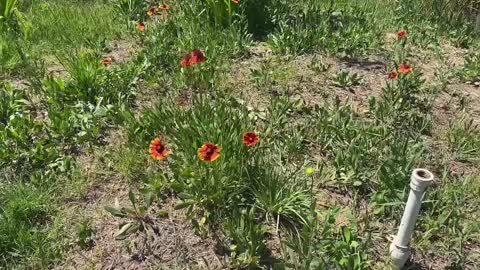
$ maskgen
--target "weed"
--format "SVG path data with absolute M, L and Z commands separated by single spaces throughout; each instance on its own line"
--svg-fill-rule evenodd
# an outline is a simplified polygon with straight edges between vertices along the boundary
M 336 74 L 334 81 L 336 86 L 341 87 L 351 87 L 361 85 L 363 82 L 362 78 L 358 75 L 359 74 L 353 73 L 353 74 L 347 71 L 343 70 L 342 70 Z
M 452 123 L 449 130 L 447 134 L 449 143 L 452 151 L 455 155 L 455 159 L 462 161 L 473 161 L 478 159 L 480 148 L 480 143 L 479 136 L 480 132 L 477 126 L 474 124 L 473 119 L 469 119 L 464 117 L 457 120 Z
M 311 69 L 317 73 L 322 73 L 328 71 L 331 65 L 329 64 L 324 63 L 324 62 L 321 57 L 320 59 L 316 58 L 312 58 L 310 65 L 309 64 L 310 69 Z
M 236 12 L 235 11 L 239 9 L 240 3 L 241 1 L 217 0 L 203 0 L 204 4 L 206 7 L 208 13 L 212 19 L 213 23 L 217 26 L 222 26 L 227 25 L 232 23 L 232 20 Z
M 348 56 L 357 55 L 362 55 L 365 51 L 380 45 L 373 41 L 378 40 L 378 33 L 367 30 L 369 23 L 375 18 L 361 7 L 346 7 L 336 6 L 334 1 L 330 1 L 325 8 L 322 3 L 316 1 L 306 0 L 293 5 L 288 1 L 279 1 L 276 3 L 279 7 L 275 9 L 274 14 L 277 24 L 277 29 L 270 35 L 269 42 L 275 49 L 281 52 L 286 52 L 294 54 L 303 53 L 317 49 L 321 49 L 333 53 L 342 53 Z M 297 16 L 290 16 L 291 13 L 300 14 Z
M 253 210 L 248 211 L 246 210 L 241 210 L 241 213 L 234 213 L 225 226 L 226 232 L 232 243 L 229 247 L 234 261 L 232 265 L 239 268 L 252 268 L 259 267 L 263 264 L 267 250 L 265 243 L 265 237 L 266 230 L 264 226 L 255 222 L 255 215 Z
M 15 43 L 13 38 L 6 36 L 4 40 L 3 37 L 0 41 L 0 74 L 7 74 L 15 69 L 20 63 L 20 57 L 15 47 Z
M 458 70 L 456 71 L 457 75 L 465 81 L 475 82 L 479 82 L 480 80 L 480 54 L 472 54 L 467 57 L 466 57 L 464 66 Z
M 152 230 L 156 234 L 158 234 L 158 228 L 154 224 L 153 220 L 147 213 L 152 204 L 155 199 L 155 195 L 150 192 L 143 194 L 143 202 L 141 205 L 136 196 L 131 190 L 129 193 L 129 199 L 132 206 L 131 208 L 107 207 L 104 209 L 116 217 L 125 218 L 128 220 L 127 222 L 120 224 L 119 229 L 116 234 L 115 239 L 118 240 L 122 240 L 133 234 L 140 232 L 146 232 L 146 230 Z
M 84 221 L 77 226 L 77 239 L 78 237 L 77 243 L 82 249 L 86 249 L 91 247 L 93 244 L 93 239 L 92 239 L 95 233 L 95 229 L 91 227 L 93 226 L 87 221 Z
M 41 265 L 47 265 L 49 260 L 57 256 L 57 251 L 49 243 L 52 239 L 45 230 L 42 229 L 42 225 L 48 224 L 53 211 L 49 202 L 50 192 L 28 185 L 19 184 L 2 190 L 0 197 L 0 250 L 2 255 L 0 261 L 0 265 L 8 266 L 22 263 L 21 258 L 31 258 L 30 263 L 35 260 L 39 260 Z
M 1 0 L 0 3 L 0 27 L 3 27 L 0 29 L 3 29 L 5 23 L 6 25 L 11 18 L 13 13 L 14 13 L 17 2 L 17 0 Z

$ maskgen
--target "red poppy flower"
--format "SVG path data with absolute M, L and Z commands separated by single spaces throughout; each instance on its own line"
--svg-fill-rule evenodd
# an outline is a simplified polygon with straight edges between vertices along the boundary
M 398 75 L 398 73 L 394 71 L 393 71 L 388 74 L 388 78 L 393 80 L 397 79 Z
M 114 60 L 110 57 L 105 57 L 101 60 L 101 64 L 106 65 L 111 64 L 113 61 Z
M 155 139 L 151 141 L 149 148 L 149 152 L 152 157 L 158 160 L 162 160 L 163 159 L 168 155 L 170 154 L 170 150 L 166 147 L 166 145 L 162 143 L 162 142 L 159 138 L 155 138 Z
M 232 0 L 232 2 L 236 3 L 234 4 L 239 4 L 240 2 L 240 0 Z
M 400 30 L 402 31 L 399 31 L 396 33 L 398 38 L 402 38 L 406 36 L 406 31 L 404 30 Z
M 190 64 L 194 64 L 203 62 L 207 59 L 206 58 L 203 54 L 199 49 L 194 49 L 191 56 L 190 63 Z
M 165 4 L 160 4 L 159 7 L 159 9 L 166 10 L 168 10 L 170 8 L 169 5 Z
M 220 152 L 221 148 L 217 145 L 210 143 L 206 142 L 199 148 L 197 152 L 199 157 L 201 160 L 210 162 L 214 161 L 220 156 Z
M 152 16 L 156 14 L 157 12 L 157 8 L 153 7 L 151 8 L 147 11 L 147 15 L 150 16 Z
M 248 132 L 243 134 L 243 144 L 250 147 L 253 146 L 258 143 L 259 139 L 258 135 L 256 133 L 252 132 Z
M 191 65 L 192 64 L 191 61 L 192 55 L 190 54 L 185 54 L 182 59 L 180 63 L 182 67 L 186 67 Z
M 138 24 L 137 22 L 136 28 L 138 31 L 143 32 L 145 29 L 145 24 L 143 22 L 139 22 Z
M 411 66 L 405 63 L 404 63 L 400 64 L 400 65 L 398 69 L 398 73 L 399 72 L 403 74 L 406 74 L 411 73 L 413 69 L 412 68 Z

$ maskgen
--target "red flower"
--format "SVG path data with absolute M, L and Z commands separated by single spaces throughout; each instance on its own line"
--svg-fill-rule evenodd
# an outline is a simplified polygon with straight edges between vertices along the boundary
M 400 65 L 398 69 L 398 73 L 399 72 L 403 74 L 406 74 L 411 73 L 413 69 L 412 68 L 411 66 L 405 63 L 404 63 L 400 64 Z
M 149 148 L 149 152 L 152 157 L 158 160 L 162 160 L 163 159 L 168 155 L 169 155 L 171 151 L 167 148 L 165 144 L 163 144 L 161 140 L 159 138 L 155 138 L 155 139 L 151 141 Z
M 389 73 L 388 74 L 388 78 L 393 80 L 397 79 L 398 75 L 398 73 L 394 71 L 393 71 Z
M 404 30 L 400 30 L 402 31 L 399 31 L 396 33 L 398 38 L 402 38 L 406 37 L 406 31 Z
M 206 59 L 206 58 L 203 54 L 199 49 L 194 49 L 192 53 L 191 60 L 190 58 L 190 63 L 193 64 L 204 62 Z
M 192 55 L 190 54 L 185 54 L 182 59 L 180 63 L 182 67 L 186 67 L 191 65 L 192 64 L 191 61 Z
M 145 24 L 143 22 L 139 22 L 138 24 L 137 22 L 136 28 L 138 31 L 143 32 L 145 29 Z
M 153 7 L 151 8 L 147 11 L 147 15 L 150 16 L 152 16 L 156 14 L 157 12 L 157 8 Z
M 160 4 L 159 7 L 159 9 L 166 10 L 168 10 L 170 8 L 169 5 L 165 4 Z
M 240 0 L 232 0 L 232 2 L 236 3 L 234 4 L 239 4 L 240 2 Z
M 217 145 L 210 143 L 206 142 L 199 148 L 197 152 L 199 157 L 201 160 L 210 162 L 214 161 L 220 156 L 220 152 L 221 148 Z
M 258 135 L 256 133 L 252 132 L 248 132 L 243 134 L 243 144 L 250 147 L 253 146 L 258 143 L 259 139 Z
M 199 49 L 195 49 L 189 54 L 185 54 L 182 59 L 180 64 L 182 65 L 180 66 L 186 67 L 191 65 L 200 63 L 205 61 L 207 59 Z
M 111 64 L 113 61 L 114 60 L 110 57 L 105 57 L 101 60 L 101 64 L 106 65 Z

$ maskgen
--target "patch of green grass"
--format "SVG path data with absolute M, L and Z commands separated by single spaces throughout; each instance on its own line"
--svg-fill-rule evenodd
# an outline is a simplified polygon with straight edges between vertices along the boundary
M 448 141 L 452 151 L 455 155 L 455 159 L 461 161 L 477 161 L 479 157 L 480 151 L 480 131 L 477 125 L 474 124 L 473 119 L 469 119 L 464 117 L 457 120 L 452 123 L 449 130 L 447 134 Z
M 54 205 L 51 200 L 51 192 L 37 188 L 31 185 L 20 184 L 16 184 L 3 189 L 0 195 L 0 249 L 2 256 L 0 261 L 0 265 L 6 266 L 21 265 L 25 263 L 33 265 L 45 266 L 49 265 L 52 260 L 58 257 L 59 251 L 55 247 L 55 237 L 49 233 L 46 225 L 52 222 L 51 218 L 55 211 Z
M 126 30 L 121 24 L 117 23 L 118 17 L 112 4 L 95 1 L 86 1 L 82 4 L 66 1 L 56 0 L 54 1 L 42 2 L 34 1 L 28 9 L 21 11 L 25 12 L 24 16 L 30 18 L 31 28 L 27 34 L 27 42 L 35 46 L 46 49 L 52 52 L 68 49 L 83 47 L 97 48 L 104 42 L 113 40 L 125 34 Z
M 476 208 L 476 199 L 473 198 L 471 192 L 478 190 L 477 176 L 469 176 L 463 179 L 444 179 L 445 183 L 441 189 L 437 189 L 429 192 L 425 201 L 423 208 L 426 213 L 420 218 L 419 225 L 424 233 L 418 236 L 418 247 L 422 250 L 434 248 L 445 252 L 451 259 L 451 267 L 463 267 L 476 264 L 475 254 L 472 254 L 472 250 L 464 244 L 468 242 L 475 246 L 479 244 L 478 237 L 480 230 L 475 221 L 478 215 Z M 443 241 L 438 241 L 440 236 Z
M 4 34 L 0 40 L 0 79 L 9 74 L 13 70 L 19 66 L 21 60 L 16 48 L 15 39 L 8 35 Z
M 363 56 L 368 50 L 377 49 L 382 43 L 381 32 L 374 31 L 370 26 L 377 18 L 369 11 L 360 6 L 352 5 L 353 6 L 337 4 L 332 0 L 328 5 L 317 1 L 305 0 L 293 4 L 289 1 L 277 1 L 274 15 L 277 23 L 276 30 L 271 33 L 268 40 L 272 47 L 277 51 L 281 53 L 290 53 L 295 54 L 318 50 L 350 56 Z M 290 16 L 291 13 L 299 14 L 299 16 Z

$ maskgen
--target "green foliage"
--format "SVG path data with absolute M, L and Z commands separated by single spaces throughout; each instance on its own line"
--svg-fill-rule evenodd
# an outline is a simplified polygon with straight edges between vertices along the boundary
M 266 255 L 267 251 L 265 243 L 265 237 L 266 230 L 264 226 L 255 222 L 255 215 L 253 210 L 248 211 L 246 210 L 240 210 L 240 213 L 234 213 L 231 218 L 227 220 L 225 227 L 226 233 L 231 240 L 231 244 L 229 247 L 233 261 L 232 266 L 243 269 L 248 268 L 250 269 L 262 266 L 262 261 Z
M 117 11 L 118 9 L 118 13 L 122 15 L 122 17 L 126 18 L 132 21 L 144 21 L 147 15 L 146 14 L 146 10 L 148 10 L 149 6 L 149 1 L 141 0 L 120 0 L 115 2 L 115 7 Z
M 14 12 L 16 4 L 17 4 L 17 0 L 1 0 L 0 3 L 0 27 L 3 27 L 2 23 L 3 24 L 8 21 L 11 17 L 13 12 Z
M 419 237 L 418 241 L 420 249 L 430 249 L 433 247 L 438 250 L 445 250 L 452 258 L 452 265 L 458 267 L 465 267 L 470 264 L 475 264 L 476 257 L 466 251 L 465 243 L 469 242 L 473 244 L 478 244 L 479 242 L 476 236 L 480 233 L 480 228 L 476 225 L 475 216 L 476 200 L 472 198 L 472 192 L 478 191 L 478 185 L 474 181 L 478 181 L 476 176 L 460 179 L 443 179 L 445 182 L 441 189 L 431 191 L 422 207 L 425 209 L 426 214 L 422 216 L 419 222 L 423 232 Z M 438 241 L 438 237 L 442 237 L 442 241 Z
M 172 176 L 167 178 L 171 188 L 181 200 L 175 208 L 186 208 L 188 215 L 198 232 L 205 233 L 208 225 L 215 225 L 231 218 L 243 224 L 252 232 L 251 238 L 259 238 L 257 225 L 250 224 L 253 220 L 239 217 L 241 208 L 248 212 L 258 209 L 267 222 L 278 227 L 282 224 L 289 224 L 295 226 L 305 221 L 310 209 L 311 201 L 305 179 L 297 175 L 298 171 L 288 166 L 278 166 L 284 154 L 286 157 L 291 150 L 287 148 L 288 144 L 275 144 L 276 139 L 269 140 L 273 131 L 259 132 L 261 143 L 250 148 L 242 144 L 242 134 L 255 129 L 247 107 L 230 98 L 206 95 L 200 95 L 193 100 L 193 107 L 183 108 L 168 103 L 144 112 L 141 118 L 129 120 L 129 137 L 142 145 L 159 134 L 173 152 L 168 156 Z M 254 246 L 240 246 L 233 251 L 233 256 L 240 265 L 257 265 L 261 256 L 262 245 L 253 243 Z M 215 161 L 210 163 L 200 160 L 196 150 L 205 142 L 217 143 L 221 148 L 220 157 Z M 278 125 L 273 117 L 265 117 L 276 122 L 266 124 L 267 130 L 275 130 Z M 234 242 L 240 244 L 237 233 L 231 231 Z M 237 213 L 232 217 L 231 212 Z
M 478 160 L 480 152 L 480 131 L 478 127 L 474 122 L 473 119 L 469 119 L 464 117 L 454 121 L 451 125 L 449 130 L 447 134 L 448 139 L 451 149 L 455 156 L 455 159 L 461 161 L 474 161 Z
M 289 235 L 284 244 L 287 248 L 296 252 L 296 256 L 290 257 L 287 262 L 294 268 L 309 269 L 325 269 L 332 266 L 336 269 L 370 269 L 371 262 L 364 248 L 366 241 L 359 238 L 357 232 L 358 230 L 355 222 L 355 218 L 349 213 L 348 215 L 349 225 L 337 226 L 336 221 L 339 215 L 339 208 L 324 212 L 323 222 L 311 217 L 303 227 L 298 235 L 295 234 Z
M 223 26 L 231 24 L 234 16 L 239 8 L 240 3 L 235 3 L 231 0 L 202 0 L 211 19 L 215 26 Z
M 132 207 L 105 207 L 105 210 L 111 214 L 116 217 L 127 219 L 127 221 L 120 224 L 115 236 L 115 240 L 124 240 L 129 236 L 140 232 L 146 234 L 149 229 L 156 234 L 159 234 L 158 229 L 155 224 L 153 219 L 148 214 L 149 209 L 156 198 L 154 194 L 148 191 L 142 193 L 142 200 L 140 201 L 134 193 L 130 191 L 128 196 Z
M 0 74 L 5 74 L 7 74 L 13 70 L 19 65 L 20 59 L 15 43 L 14 39 L 8 35 L 4 34 L 0 40 Z M 2 75 L 0 75 L 1 79 Z
M 457 75 L 465 81 L 476 82 L 480 82 L 480 55 L 479 53 L 475 53 L 466 57 L 464 66 L 460 68 L 460 69 L 456 71 Z
M 349 56 L 360 56 L 369 50 L 377 48 L 381 43 L 380 33 L 374 32 L 370 27 L 376 18 L 368 11 L 361 6 L 337 6 L 333 0 L 326 7 L 322 2 L 310 0 L 295 2 L 279 0 L 275 2 L 274 19 L 276 25 L 276 29 L 269 37 L 269 42 L 274 49 L 282 53 L 287 53 L 298 54 L 320 49 L 320 50 L 333 53 L 340 53 Z M 291 14 L 299 14 L 296 16 L 291 16 Z
M 320 56 L 320 58 L 314 57 L 311 62 L 309 66 L 309 68 L 316 72 L 316 73 L 320 73 L 325 72 L 330 68 L 330 64 L 326 64 Z
M 0 258 L 0 266 L 9 266 L 20 265 L 27 257 L 32 266 L 36 260 L 39 265 L 47 266 L 50 260 L 58 256 L 59 251 L 50 243 L 54 241 L 54 235 L 49 235 L 48 231 L 44 230 L 42 226 L 49 223 L 53 212 L 50 195 L 48 191 L 43 190 L 30 185 L 18 184 L 7 187 L 3 186 L 0 196 L 0 253 L 2 254 Z
M 267 220 L 273 221 L 278 227 L 280 220 L 289 222 L 293 224 L 300 223 L 305 223 L 305 217 L 308 215 L 310 206 L 310 197 L 308 188 L 306 185 L 295 179 L 295 175 L 288 175 L 287 173 L 285 178 L 280 178 L 279 176 L 284 174 L 275 175 L 273 171 L 265 171 L 264 174 L 259 176 L 258 183 L 253 187 L 253 191 L 256 201 L 255 206 L 263 212 L 265 213 Z M 262 166 L 269 166 L 266 164 Z
M 112 4 L 104 4 L 103 2 L 93 1 L 86 4 L 78 4 L 67 1 L 56 0 L 52 1 L 33 2 L 29 12 L 24 15 L 29 18 L 32 26 L 30 32 L 27 42 L 31 44 L 36 48 L 47 50 L 51 52 L 73 48 L 79 48 L 83 46 L 93 48 L 97 47 L 106 40 L 112 40 L 121 35 L 126 30 L 116 24 L 117 14 Z
M 431 109 L 431 100 L 428 95 L 430 90 L 424 86 L 424 81 L 418 73 L 403 75 L 402 73 L 397 80 L 389 82 L 384 90 L 380 101 L 374 98 L 370 99 L 370 110 L 375 119 L 388 127 L 393 128 L 400 132 L 404 132 L 411 135 L 420 134 L 428 134 L 431 129 L 431 117 L 429 113 Z
M 351 87 L 361 85 L 363 82 L 361 76 L 355 73 L 351 73 L 347 71 L 343 70 L 340 70 L 335 77 L 334 81 L 336 86 L 341 87 Z
M 201 6 L 189 1 L 177 7 L 178 11 L 169 15 L 167 19 L 161 21 L 156 25 L 153 33 L 145 41 L 145 48 L 138 59 L 147 65 L 148 75 L 157 76 L 155 71 L 168 72 L 167 79 L 179 87 L 190 86 L 214 87 L 220 80 L 229 62 L 230 56 L 243 54 L 251 43 L 251 37 L 240 23 L 234 23 L 225 27 L 219 28 L 209 23 L 208 16 L 198 16 L 202 11 Z M 181 69 L 180 63 L 184 54 L 191 52 L 195 48 L 200 49 L 207 58 L 207 62 Z
M 86 249 L 92 246 L 93 242 L 92 238 L 95 233 L 95 229 L 91 227 L 93 226 L 87 221 L 84 221 L 77 226 L 77 239 L 78 237 L 77 243 L 82 249 Z
M 1 147 L 0 154 L 1 160 L 0 165 L 0 169 L 4 168 L 16 173 L 17 176 L 28 176 L 31 171 L 39 170 L 47 172 L 53 169 L 45 166 L 58 161 L 59 155 L 55 148 L 47 146 L 48 144 L 43 142 L 47 139 L 43 136 L 43 126 L 31 117 L 28 107 L 27 94 L 21 90 L 16 90 L 9 84 L 3 84 L 0 90 L 0 95 L 2 99 L 0 107 L 0 114 L 1 118 L 0 123 L 1 128 L 0 133 L 0 144 L 4 146 Z M 9 147 L 12 145 L 16 147 Z

